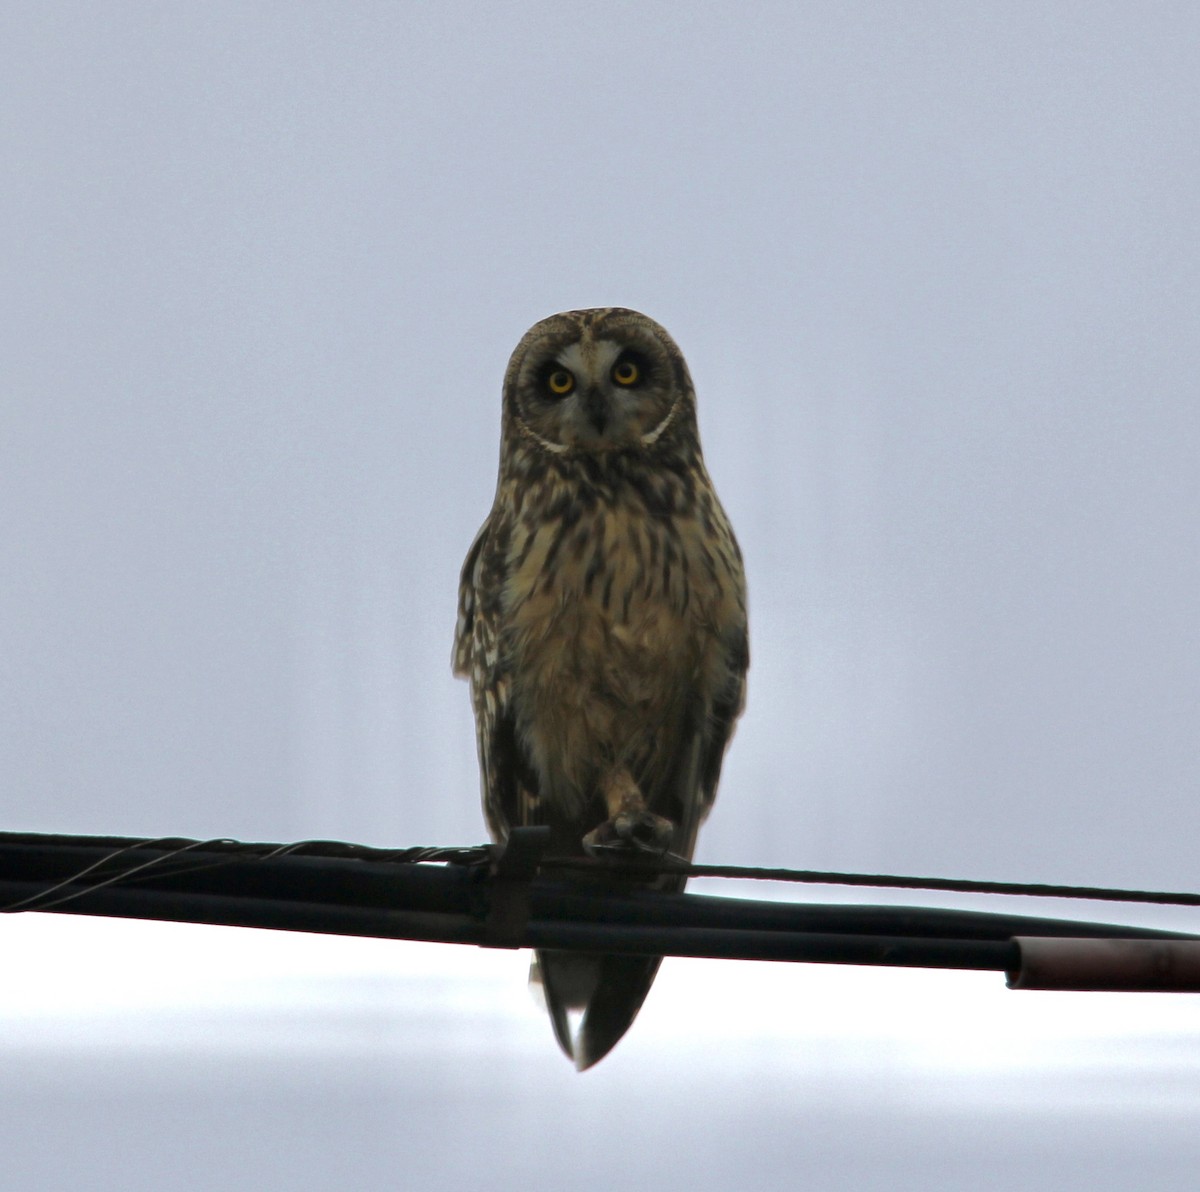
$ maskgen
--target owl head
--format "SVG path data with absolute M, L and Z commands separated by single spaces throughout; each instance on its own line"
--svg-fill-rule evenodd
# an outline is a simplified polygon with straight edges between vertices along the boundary
M 565 456 L 651 451 L 683 435 L 694 439 L 695 416 L 693 388 L 684 358 L 669 334 L 656 322 L 637 312 L 619 307 L 562 312 L 538 322 L 526 333 L 512 354 L 505 377 L 504 400 L 506 439 L 514 433 L 551 455 Z

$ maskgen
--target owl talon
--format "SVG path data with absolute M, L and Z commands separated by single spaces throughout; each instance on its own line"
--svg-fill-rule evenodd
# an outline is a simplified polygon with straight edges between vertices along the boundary
M 638 812 L 623 812 L 603 823 L 584 836 L 582 842 L 585 852 L 592 856 L 623 854 L 637 852 L 663 856 L 670 848 L 675 826 L 670 820 L 644 810 Z

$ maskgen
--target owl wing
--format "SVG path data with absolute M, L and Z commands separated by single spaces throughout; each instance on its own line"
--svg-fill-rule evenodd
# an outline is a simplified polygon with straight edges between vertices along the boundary
M 471 544 L 461 570 L 458 598 L 457 618 L 452 657 L 452 670 L 456 677 L 473 678 L 473 664 L 475 621 L 477 612 L 479 567 L 484 543 L 487 537 L 491 521 L 490 516 L 480 528 Z
M 745 704 L 746 675 L 749 665 L 749 648 L 746 622 L 744 618 L 726 641 L 726 680 L 716 692 L 707 719 L 707 728 L 701 753 L 699 773 L 700 820 L 706 817 L 715 799 L 725 753 Z
M 500 668 L 496 624 L 499 609 L 489 602 L 488 594 L 499 590 L 500 575 L 491 574 L 499 565 L 497 544 L 491 533 L 493 518 L 489 517 L 475 537 L 462 567 L 452 665 L 456 676 L 470 679 L 475 707 L 484 810 L 493 839 L 503 841 L 512 825 L 528 824 L 537 801 L 537 780 L 519 744 L 510 697 L 511 688 Z M 569 986 L 577 985 L 580 959 L 572 955 L 539 951 L 531 971 L 531 983 L 542 985 L 555 1036 L 565 1054 L 574 1059 L 574 1046 L 567 1010 L 580 1004 L 579 994 Z M 583 978 L 589 994 L 597 981 L 597 958 L 587 957 L 582 960 Z M 647 991 L 658 962 L 654 961 L 645 981 Z M 614 1032 L 613 1043 L 623 1033 L 623 1029 Z
M 499 652 L 500 597 L 505 588 L 508 527 L 505 519 L 494 512 L 477 533 L 464 562 L 460 580 L 457 620 L 452 661 L 454 674 L 470 680 L 475 710 L 484 810 L 493 839 L 503 842 L 510 828 L 535 822 L 532 812 L 538 801 L 537 778 L 518 740 L 510 686 Z

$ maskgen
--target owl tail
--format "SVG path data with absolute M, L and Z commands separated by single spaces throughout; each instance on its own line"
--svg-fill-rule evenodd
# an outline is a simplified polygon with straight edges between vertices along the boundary
M 580 1072 L 594 1065 L 612 1049 L 631 1025 L 648 993 L 662 958 L 542 950 L 537 952 L 530 974 L 531 984 L 541 984 L 556 1038 L 563 1051 Z M 572 1013 L 583 1014 L 576 1028 L 572 1030 Z

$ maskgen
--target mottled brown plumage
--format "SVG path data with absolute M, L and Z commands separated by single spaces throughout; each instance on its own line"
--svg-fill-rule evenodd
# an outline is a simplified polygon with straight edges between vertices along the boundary
M 500 473 L 494 505 L 462 567 L 454 672 L 470 678 L 476 716 L 485 813 L 494 839 L 504 840 L 511 826 L 548 824 L 555 854 L 669 852 L 691 858 L 698 829 L 714 799 L 725 748 L 742 707 L 748 655 L 745 588 L 740 551 L 702 462 L 691 379 L 679 349 L 660 325 L 634 311 L 612 308 L 557 314 L 531 327 L 512 354 L 504 384 Z M 558 1041 L 581 1069 L 601 1059 L 629 1027 L 651 985 L 660 959 L 542 952 L 536 962 Z M 681 879 L 659 879 L 659 888 L 682 888 Z M 567 1011 L 584 1011 L 576 1034 Z

